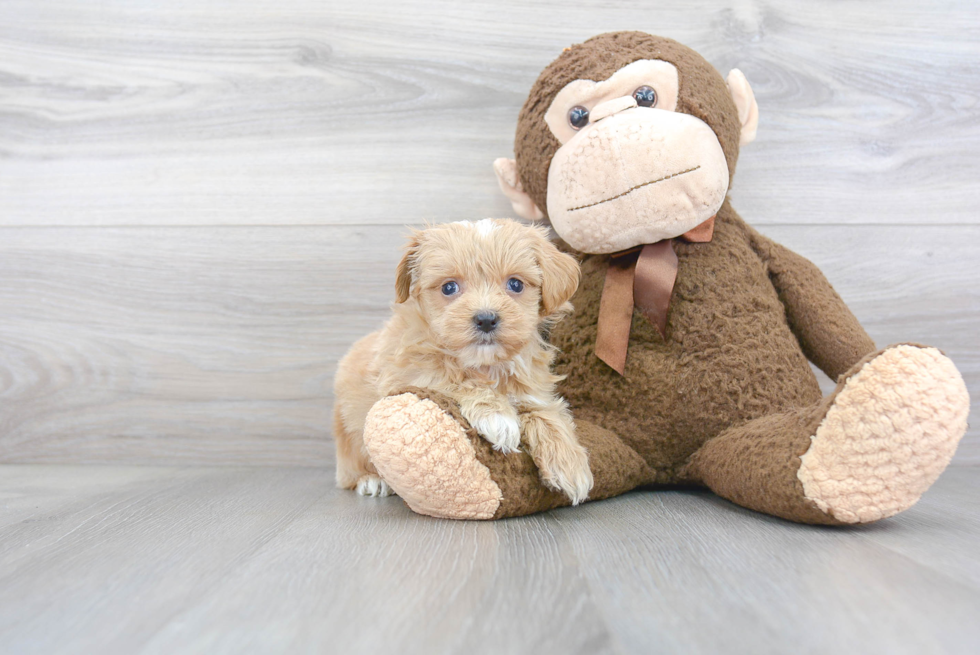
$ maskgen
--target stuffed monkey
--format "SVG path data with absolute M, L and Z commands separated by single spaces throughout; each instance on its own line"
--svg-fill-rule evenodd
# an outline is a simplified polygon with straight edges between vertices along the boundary
M 549 221 L 562 246 L 580 257 L 583 273 L 571 316 L 555 327 L 550 339 L 561 351 L 556 370 L 566 378 L 559 388 L 573 410 L 579 439 L 588 450 L 595 483 L 589 500 L 611 497 L 645 485 L 701 485 L 738 505 L 798 522 L 821 524 L 863 523 L 891 516 L 912 506 L 947 466 L 966 427 L 970 398 L 954 364 L 935 348 L 905 343 L 878 349 L 822 274 L 812 263 L 758 233 L 738 216 L 727 199 L 740 148 L 755 138 L 758 108 L 745 76 L 733 69 L 726 80 L 696 52 L 672 40 L 633 31 L 600 35 L 566 50 L 541 73 L 519 115 L 514 160 L 500 159 L 494 165 L 501 186 L 519 216 L 532 221 Z M 363 440 L 381 475 L 414 511 L 440 517 L 486 519 L 522 515 L 569 504 L 566 496 L 544 486 L 528 453 L 500 454 L 470 428 L 450 401 L 421 390 L 409 390 L 378 401 L 369 415 Z M 824 399 L 808 360 L 838 381 L 836 389 Z

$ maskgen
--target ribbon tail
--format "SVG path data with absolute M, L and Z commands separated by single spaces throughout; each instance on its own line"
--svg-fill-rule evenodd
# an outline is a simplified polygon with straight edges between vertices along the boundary
M 678 266 L 678 260 L 670 238 L 653 244 L 645 245 L 640 253 L 636 266 L 634 286 L 634 295 L 636 306 L 657 329 L 662 337 L 666 339 L 667 315 Z
M 610 258 L 600 302 L 595 352 L 598 357 L 621 375 L 624 375 L 634 304 L 634 286 L 635 258 L 631 257 Z
M 673 248 L 673 238 L 626 251 L 610 257 L 600 303 L 595 350 L 597 357 L 624 376 L 634 306 L 642 312 L 665 340 L 669 306 L 678 268 L 678 258 Z M 678 237 L 690 243 L 706 243 L 712 240 L 716 216 L 712 217 Z

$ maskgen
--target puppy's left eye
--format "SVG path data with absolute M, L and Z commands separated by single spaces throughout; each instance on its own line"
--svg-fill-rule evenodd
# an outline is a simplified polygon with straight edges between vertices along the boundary
M 459 291 L 459 287 L 457 283 L 453 281 L 449 281 L 442 285 L 442 293 L 446 296 L 451 296 L 455 294 Z
M 521 293 L 524 289 L 524 283 L 520 280 L 516 278 L 510 278 L 507 282 L 507 286 L 508 290 L 514 293 Z

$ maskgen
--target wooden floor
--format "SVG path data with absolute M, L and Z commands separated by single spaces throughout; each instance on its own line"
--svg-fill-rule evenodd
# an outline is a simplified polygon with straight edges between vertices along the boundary
M 617 499 L 501 522 L 450 522 L 414 515 L 398 498 L 370 499 L 333 489 L 330 470 L 310 468 L 193 468 L 8 465 L 0 470 L 0 653 L 467 653 L 975 653 L 980 637 L 980 473 L 973 467 L 951 468 L 917 506 L 897 517 L 869 526 L 839 529 L 797 525 L 744 510 L 701 491 L 639 491 Z

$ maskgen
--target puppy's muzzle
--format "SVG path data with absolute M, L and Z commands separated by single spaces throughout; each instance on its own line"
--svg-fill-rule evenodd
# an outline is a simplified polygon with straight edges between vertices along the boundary
M 490 311 L 482 311 L 474 315 L 473 320 L 477 330 L 483 333 L 490 334 L 496 330 L 500 322 L 497 313 Z

